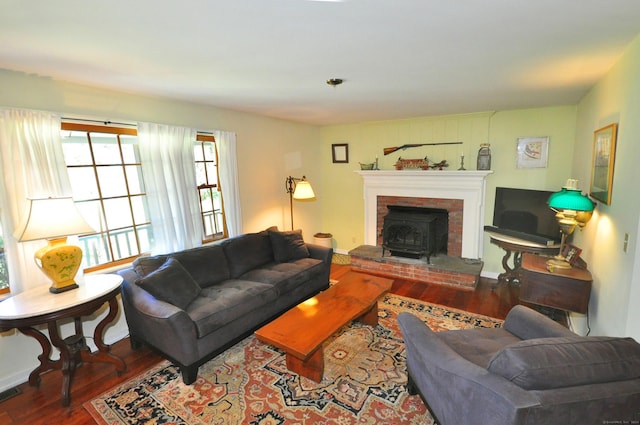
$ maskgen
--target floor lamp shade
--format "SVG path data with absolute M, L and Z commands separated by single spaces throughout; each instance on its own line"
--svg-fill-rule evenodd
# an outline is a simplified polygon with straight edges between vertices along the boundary
M 291 228 L 293 231 L 293 199 L 300 200 L 309 200 L 315 198 L 315 194 L 311 185 L 306 179 L 306 175 L 300 178 L 290 176 L 286 178 L 285 186 L 286 184 L 286 191 L 289 195 L 290 205 Z
M 22 242 L 46 239 L 49 244 L 35 252 L 34 258 L 36 263 L 52 282 L 50 289 L 52 293 L 63 292 L 78 287 L 75 281 L 75 277 L 82 262 L 82 251 L 79 247 L 66 244 L 67 236 L 96 232 L 83 218 L 76 207 L 72 197 L 59 198 L 30 199 L 25 218 L 14 234 L 17 240 Z

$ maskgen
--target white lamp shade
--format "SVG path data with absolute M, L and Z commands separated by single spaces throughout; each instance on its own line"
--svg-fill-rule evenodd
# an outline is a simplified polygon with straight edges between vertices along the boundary
M 85 220 L 81 215 L 71 197 L 66 197 L 62 198 L 30 199 L 26 214 L 24 220 L 13 235 L 21 242 L 44 239 L 49 239 L 89 233 L 94 233 L 95 231 Z
M 311 199 L 315 198 L 315 194 L 309 182 L 305 180 L 302 180 L 297 183 L 293 194 L 293 198 L 299 200 L 307 199 Z

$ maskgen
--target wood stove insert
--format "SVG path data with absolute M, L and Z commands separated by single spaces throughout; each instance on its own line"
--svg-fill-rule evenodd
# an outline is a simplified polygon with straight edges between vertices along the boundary
M 413 258 L 419 258 L 426 256 L 428 264 L 433 254 L 442 253 L 447 254 L 448 226 L 448 214 L 447 210 L 434 208 L 388 205 L 389 213 L 384 217 L 382 234 L 383 238 L 383 257 L 386 249 L 394 256 Z

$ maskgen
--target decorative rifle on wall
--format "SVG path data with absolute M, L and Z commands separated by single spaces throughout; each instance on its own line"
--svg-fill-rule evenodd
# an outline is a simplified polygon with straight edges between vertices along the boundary
M 463 142 L 440 142 L 436 143 L 413 144 L 405 144 L 401 146 L 395 147 L 383 148 L 384 155 L 388 155 L 395 152 L 399 150 L 403 150 L 409 148 L 419 147 L 424 146 L 447 145 L 452 145 L 463 144 Z

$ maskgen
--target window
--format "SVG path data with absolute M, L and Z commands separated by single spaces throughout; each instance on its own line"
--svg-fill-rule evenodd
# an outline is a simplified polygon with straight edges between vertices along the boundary
M 224 214 L 222 194 L 218 182 L 217 154 L 214 137 L 212 135 L 198 134 L 194 149 L 195 165 L 196 169 L 197 187 L 199 196 L 204 237 L 204 242 L 221 239 L 227 237 Z
M 152 245 L 153 235 L 150 223 L 137 144 L 137 133 L 136 129 L 71 123 L 62 123 L 62 143 L 65 160 L 76 204 L 85 218 L 97 232 L 93 234 L 80 236 L 80 245 L 84 253 L 84 268 L 88 271 L 126 261 L 145 252 L 149 252 Z

